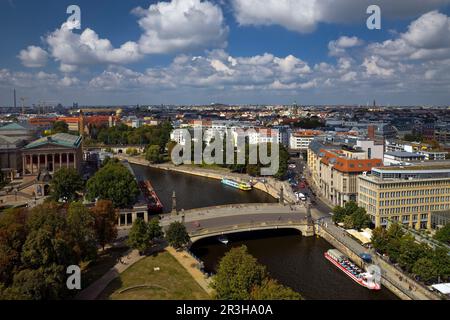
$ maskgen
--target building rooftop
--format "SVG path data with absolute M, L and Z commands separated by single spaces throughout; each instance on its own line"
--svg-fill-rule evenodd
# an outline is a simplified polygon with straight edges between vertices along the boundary
M 53 135 L 41 138 L 30 143 L 23 148 L 26 149 L 30 149 L 38 147 L 47 144 L 52 144 L 62 146 L 64 147 L 77 148 L 80 146 L 82 138 L 81 136 L 73 135 L 65 133 L 58 133 Z

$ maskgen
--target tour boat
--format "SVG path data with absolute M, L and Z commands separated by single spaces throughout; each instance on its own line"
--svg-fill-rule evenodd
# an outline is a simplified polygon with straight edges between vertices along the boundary
M 218 240 L 223 244 L 227 245 L 229 243 L 229 239 L 225 236 L 222 236 L 218 237 Z
M 381 275 L 379 267 L 375 265 L 369 265 L 366 269 L 366 271 L 364 271 L 357 266 L 352 262 L 342 253 L 338 250 L 334 249 L 331 249 L 324 253 L 325 258 L 331 262 L 353 280 L 362 286 L 367 288 L 371 290 L 381 290 Z
M 240 190 L 247 191 L 253 190 L 252 189 L 252 185 L 249 183 L 240 182 L 230 179 L 224 178 L 221 180 L 222 184 L 236 188 Z

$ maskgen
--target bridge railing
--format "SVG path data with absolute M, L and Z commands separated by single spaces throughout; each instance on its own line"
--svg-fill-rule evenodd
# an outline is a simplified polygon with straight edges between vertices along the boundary
M 210 234 L 214 234 L 224 232 L 228 232 L 234 230 L 238 230 L 236 231 L 242 230 L 260 228 L 275 228 L 279 227 L 284 228 L 291 226 L 308 225 L 308 219 L 293 219 L 295 220 L 281 221 L 278 220 L 274 221 L 270 221 L 249 223 L 239 224 L 219 227 L 213 228 L 200 228 L 196 230 L 189 232 L 191 237 L 196 237 Z

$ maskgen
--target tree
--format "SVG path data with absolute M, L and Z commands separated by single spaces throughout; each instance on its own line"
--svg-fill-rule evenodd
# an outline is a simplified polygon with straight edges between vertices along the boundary
M 166 232 L 166 238 L 169 244 L 170 245 L 174 247 L 176 249 L 180 249 L 190 241 L 190 238 L 184 224 L 176 221 L 170 224 Z
M 367 215 L 366 210 L 360 207 L 353 201 L 349 201 L 342 207 L 337 205 L 333 210 L 333 221 L 337 223 L 343 222 L 346 228 L 350 228 L 361 229 L 369 227 L 371 224 L 371 220 L 369 215 Z
M 435 239 L 444 243 L 450 244 L 450 223 L 447 223 L 445 226 L 438 230 L 434 236 Z
M 105 245 L 114 240 L 117 236 L 117 229 L 116 225 L 117 219 L 117 215 L 112 202 L 108 200 L 99 200 L 91 210 L 92 214 L 94 218 L 94 229 L 97 242 L 100 244 L 103 250 L 105 249 Z
M 14 280 L 12 288 L 15 292 L 19 293 L 21 296 L 31 300 L 41 300 L 58 299 L 63 297 L 66 291 L 65 284 L 65 267 L 58 265 L 51 265 L 46 268 L 30 269 L 24 269 L 14 276 Z
M 256 286 L 260 286 L 267 275 L 265 267 L 259 264 L 255 258 L 248 253 L 246 245 L 232 249 L 220 260 L 217 272 L 213 279 L 212 286 L 216 292 L 216 298 L 222 300 L 249 300 L 251 297 L 251 290 Z
M 68 125 L 66 122 L 62 121 L 55 121 L 52 128 L 52 134 L 61 133 L 68 133 L 69 130 Z
M 53 264 L 62 265 L 70 265 L 78 262 L 73 252 L 70 247 L 68 236 L 69 232 L 65 217 L 56 203 L 50 202 L 34 207 L 28 219 L 27 224 L 29 232 L 22 248 L 21 259 L 24 267 L 36 269 L 42 267 L 47 267 Z
M 83 191 L 84 185 L 82 178 L 76 170 L 72 168 L 61 168 L 54 174 L 52 179 L 50 183 L 51 193 L 51 198 L 57 201 L 61 199 L 65 202 L 69 202 L 74 200 L 78 197 L 77 193 Z
M 129 233 L 128 243 L 133 249 L 137 249 L 141 255 L 151 247 L 151 240 L 148 227 L 146 222 L 142 219 L 136 219 L 134 222 L 132 227 Z
M 162 237 L 163 235 L 162 227 L 160 226 L 159 219 L 157 218 L 153 218 L 148 224 L 148 232 L 150 240 L 153 240 Z
M 87 185 L 87 198 L 91 201 L 95 199 L 107 200 L 111 200 L 116 208 L 123 208 L 133 205 L 139 192 L 137 183 L 132 173 L 120 163 L 112 161 L 108 161 L 108 163 L 101 168 L 93 177 L 88 180 Z
M 382 227 L 377 227 L 372 231 L 372 235 L 371 242 L 374 248 L 378 251 L 384 254 L 387 250 L 389 239 L 388 234 L 386 229 Z
M 344 207 L 338 206 L 336 206 L 333 210 L 333 221 L 337 223 L 342 222 L 345 216 L 348 216 L 354 213 L 358 208 L 357 204 L 353 201 L 348 201 L 350 202 L 345 203 Z
M 422 245 L 415 242 L 413 238 L 409 236 L 404 236 L 400 241 L 400 252 L 398 258 L 398 262 L 401 267 L 407 271 L 411 272 L 416 261 L 422 257 L 426 255 L 427 249 L 422 243 Z
M 22 208 L 20 209 L 10 209 L 0 214 L 0 282 L 8 285 L 12 282 L 13 276 L 21 266 L 21 253 L 23 244 L 25 243 L 28 231 L 27 230 L 26 222 L 28 215 L 27 210 Z
M 358 230 L 370 227 L 370 226 L 372 222 L 369 215 L 367 214 L 365 209 L 360 207 L 350 216 L 353 224 L 353 228 L 357 229 Z
M 438 273 L 433 262 L 430 258 L 426 257 L 423 257 L 419 259 L 414 263 L 412 270 L 413 273 L 420 277 L 421 280 L 427 282 L 431 280 L 435 279 L 438 277 Z
M 159 145 L 150 145 L 147 150 L 146 152 L 145 159 L 152 163 L 159 163 L 162 161 L 162 157 L 160 153 L 160 149 L 161 150 Z
M 448 253 L 448 250 L 444 248 L 437 248 L 431 253 L 430 257 L 433 262 L 434 267 L 437 272 L 438 275 L 441 279 L 441 281 L 448 281 L 450 278 L 450 257 Z
M 261 285 L 253 287 L 250 296 L 250 300 L 301 300 L 302 298 L 300 294 L 287 287 L 280 284 L 275 280 L 266 278 L 262 281 Z
M 71 245 L 74 251 L 77 256 L 78 260 L 90 260 L 96 257 L 97 249 L 94 228 L 94 224 L 95 220 L 87 208 L 80 202 L 72 202 L 69 206 L 67 214 L 67 224 L 70 236 Z

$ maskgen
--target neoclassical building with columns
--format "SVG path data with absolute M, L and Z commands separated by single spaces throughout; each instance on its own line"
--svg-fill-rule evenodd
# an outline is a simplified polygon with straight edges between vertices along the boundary
M 82 143 L 82 137 L 65 133 L 58 133 L 53 135 L 41 138 L 30 143 L 22 149 L 23 175 L 26 176 L 37 176 L 41 171 L 45 170 L 52 174 L 61 168 L 73 168 L 79 171 L 81 170 L 82 153 L 81 141 Z

